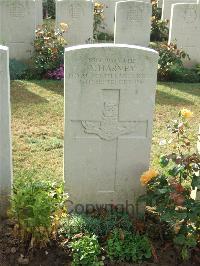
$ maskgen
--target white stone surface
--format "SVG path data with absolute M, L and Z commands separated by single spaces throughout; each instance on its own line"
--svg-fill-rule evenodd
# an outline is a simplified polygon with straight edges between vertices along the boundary
M 36 10 L 37 8 L 36 17 L 36 26 L 44 24 L 43 23 L 43 7 L 42 0 L 35 0 L 36 4 Z
M 153 114 L 155 99 L 158 54 L 153 50 L 137 46 L 106 44 L 99 45 L 97 44 L 72 47 L 65 50 L 65 131 L 64 162 L 64 173 L 66 184 L 66 190 L 70 195 L 71 204 L 117 204 L 135 204 L 138 196 L 144 192 L 140 182 L 140 175 L 149 168 Z
M 171 18 L 172 6 L 173 4 L 184 3 L 197 3 L 197 0 L 163 0 L 162 13 L 162 19 L 165 20 L 165 19 L 170 20 Z
M 56 25 L 58 25 L 63 22 L 67 24 L 68 24 L 69 29 L 68 30 L 64 35 L 65 38 L 68 43 L 69 46 L 75 45 L 84 44 L 88 42 L 88 39 L 92 39 L 93 37 L 93 2 L 90 0 L 57 0 L 56 3 Z
M 12 170 L 11 149 L 11 144 L 10 121 L 10 91 L 9 68 L 9 59 L 8 48 L 0 45 L 0 217 L 6 216 L 6 211 L 8 204 L 9 197 L 11 193 L 12 179 Z
M 0 43 L 9 47 L 10 54 L 10 58 L 15 58 L 21 60 L 27 59 L 30 57 L 33 50 L 33 43 L 35 35 L 36 23 L 36 4 L 34 0 L 21 0 L 13 1 L 1 0 L 0 3 Z
M 105 32 L 112 35 L 114 34 L 114 30 L 115 14 L 115 6 L 118 1 L 119 3 L 119 0 L 95 0 L 92 2 L 97 2 L 103 4 L 104 6 L 104 22 Z M 143 2 L 145 2 L 149 3 L 151 1 L 149 0 L 143 0 Z
M 194 66 L 197 64 L 200 64 L 200 5 L 196 4 L 174 4 L 172 10 L 172 18 L 170 23 L 169 42 L 169 43 L 174 42 L 177 44 L 178 48 L 182 48 L 186 53 L 188 53 L 191 60 L 185 62 L 185 65 L 189 67 Z
M 120 43 L 132 45 L 138 45 L 146 47 L 149 45 L 150 40 L 151 24 L 152 8 L 152 4 L 139 1 L 121 1 L 116 4 L 115 15 L 115 26 L 114 43 Z

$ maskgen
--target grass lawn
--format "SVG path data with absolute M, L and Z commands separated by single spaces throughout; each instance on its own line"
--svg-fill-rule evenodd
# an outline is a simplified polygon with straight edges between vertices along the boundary
M 25 174 L 33 173 L 37 176 L 51 178 L 62 178 L 63 174 L 63 133 L 64 111 L 63 82 L 59 81 L 44 81 L 13 81 L 11 85 L 12 119 L 13 156 L 14 164 L 14 177 L 21 176 Z M 156 99 L 156 107 L 154 117 L 153 143 L 151 156 L 153 165 L 157 165 L 157 161 L 161 148 L 158 144 L 160 139 L 165 138 L 167 132 L 166 127 L 166 123 L 175 117 L 179 110 L 184 107 L 189 109 L 194 112 L 194 116 L 191 121 L 193 133 L 197 135 L 198 129 L 198 125 L 200 122 L 200 84 L 162 83 L 158 85 Z

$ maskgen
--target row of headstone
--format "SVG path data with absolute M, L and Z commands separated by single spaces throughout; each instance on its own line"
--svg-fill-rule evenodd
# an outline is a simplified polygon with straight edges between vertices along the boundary
M 152 11 L 152 7 L 149 0 L 137 1 L 133 0 L 123 1 L 109 0 L 111 1 L 100 1 L 100 3 L 104 4 L 104 17 L 105 31 L 110 34 L 114 34 L 115 43 L 121 43 L 148 46 L 150 41 L 151 21 Z M 71 46 L 79 44 L 83 44 L 92 39 L 93 39 L 93 1 L 79 0 L 76 1 L 72 0 L 56 0 L 56 24 L 58 25 L 62 22 L 68 23 L 69 28 L 65 35 L 66 40 L 68 40 L 68 45 Z
M 91 205 L 95 208 L 103 204 L 104 207 L 119 204 L 134 214 L 136 210 L 136 198 L 144 192 L 139 180 L 140 174 L 149 167 L 153 114 L 155 99 L 158 53 L 153 50 L 136 46 L 108 44 L 96 45 L 71 46 L 65 50 L 65 144 L 64 149 L 65 159 L 64 170 L 66 189 L 70 196 L 70 201 L 75 208 Z M 0 126 L 0 217 L 5 216 L 9 201 L 9 197 L 11 193 L 12 179 L 11 144 L 10 127 L 10 100 L 9 61 L 8 48 L 0 46 Z
M 9 55 L 8 48 L 0 45 L 0 218 L 6 216 L 6 211 L 8 207 L 9 203 L 9 196 L 11 195 L 12 179 L 12 173 L 11 144 L 10 121 L 10 91 L 9 68 Z
M 10 49 L 10 57 L 20 60 L 24 60 L 29 59 L 33 51 L 33 43 L 35 36 L 35 30 L 37 26 L 42 24 L 42 0 L 13 0 L 15 1 L 0 0 L 0 43 L 9 47 Z M 115 9 L 116 0 L 110 0 L 108 1 L 101 1 L 105 6 L 104 22 L 106 26 L 106 30 L 112 34 L 114 31 L 114 18 L 116 15 L 115 32 L 115 43 L 122 43 L 148 46 L 150 38 L 150 30 L 151 8 L 150 0 L 136 1 L 122 1 L 117 4 Z M 84 44 L 93 39 L 93 0 L 56 0 L 56 26 L 63 22 L 67 23 L 70 29 L 64 34 L 69 46 Z

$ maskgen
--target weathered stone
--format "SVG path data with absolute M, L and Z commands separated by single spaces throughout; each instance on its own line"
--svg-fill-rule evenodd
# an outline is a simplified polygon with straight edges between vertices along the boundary
M 84 45 L 65 49 L 65 147 L 64 172 L 66 184 L 66 190 L 69 194 L 71 203 L 75 209 L 81 211 L 89 206 L 98 208 L 97 204 L 103 204 L 102 208 L 113 204 L 123 204 L 124 209 L 129 204 L 136 204 L 136 198 L 144 192 L 140 184 L 140 176 L 149 166 L 150 151 L 151 145 L 152 122 L 155 96 L 158 54 L 153 50 L 136 46 L 107 44 L 101 45 Z
M 170 24 L 169 43 L 176 43 L 178 47 L 183 49 L 190 57 L 190 61 L 186 60 L 185 62 L 185 66 L 191 67 L 196 65 L 200 63 L 200 4 L 174 4 L 172 10 L 172 16 Z
M 9 47 L 10 54 L 10 58 L 14 58 L 20 60 L 28 59 L 31 55 L 33 50 L 33 43 L 35 35 L 35 31 L 37 22 L 36 15 L 37 10 L 36 9 L 36 4 L 35 0 L 19 0 L 15 1 L 1 0 L 0 3 L 0 43 Z
M 43 7 L 42 0 L 35 0 L 36 4 L 36 8 L 37 12 L 36 13 L 36 26 L 44 24 L 43 23 Z
M 5 217 L 7 208 L 9 204 L 9 197 L 11 193 L 12 179 L 12 171 L 11 148 L 11 144 L 10 121 L 10 91 L 9 68 L 9 59 L 8 48 L 0 45 L 0 82 L 1 86 L 0 93 L 0 217 Z
M 58 27 L 60 23 L 66 23 L 69 27 L 67 32 L 64 35 L 65 38 L 69 46 L 83 44 L 87 43 L 88 41 L 89 40 L 93 38 L 93 4 L 92 0 L 57 0 L 56 3 L 56 24 Z
M 170 20 L 171 18 L 172 6 L 173 4 L 184 3 L 197 3 L 197 0 L 163 0 L 162 11 L 162 20 L 166 20 L 164 19 Z
M 151 24 L 152 8 L 152 4 L 148 3 L 136 1 L 121 1 L 116 4 L 115 19 L 115 33 L 114 37 L 115 43 L 121 43 L 133 45 L 138 45 L 146 47 L 148 46 L 150 41 Z

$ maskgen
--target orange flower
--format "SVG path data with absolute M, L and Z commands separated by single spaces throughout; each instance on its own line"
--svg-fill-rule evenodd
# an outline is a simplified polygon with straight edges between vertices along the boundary
M 141 183 L 143 186 L 147 185 L 149 181 L 150 181 L 157 176 L 158 176 L 158 171 L 157 171 L 153 169 L 149 169 L 149 170 L 143 173 L 140 179 Z
M 186 118 L 187 119 L 192 117 L 193 116 L 193 112 L 190 111 L 190 110 L 183 108 L 180 112 L 182 117 Z

